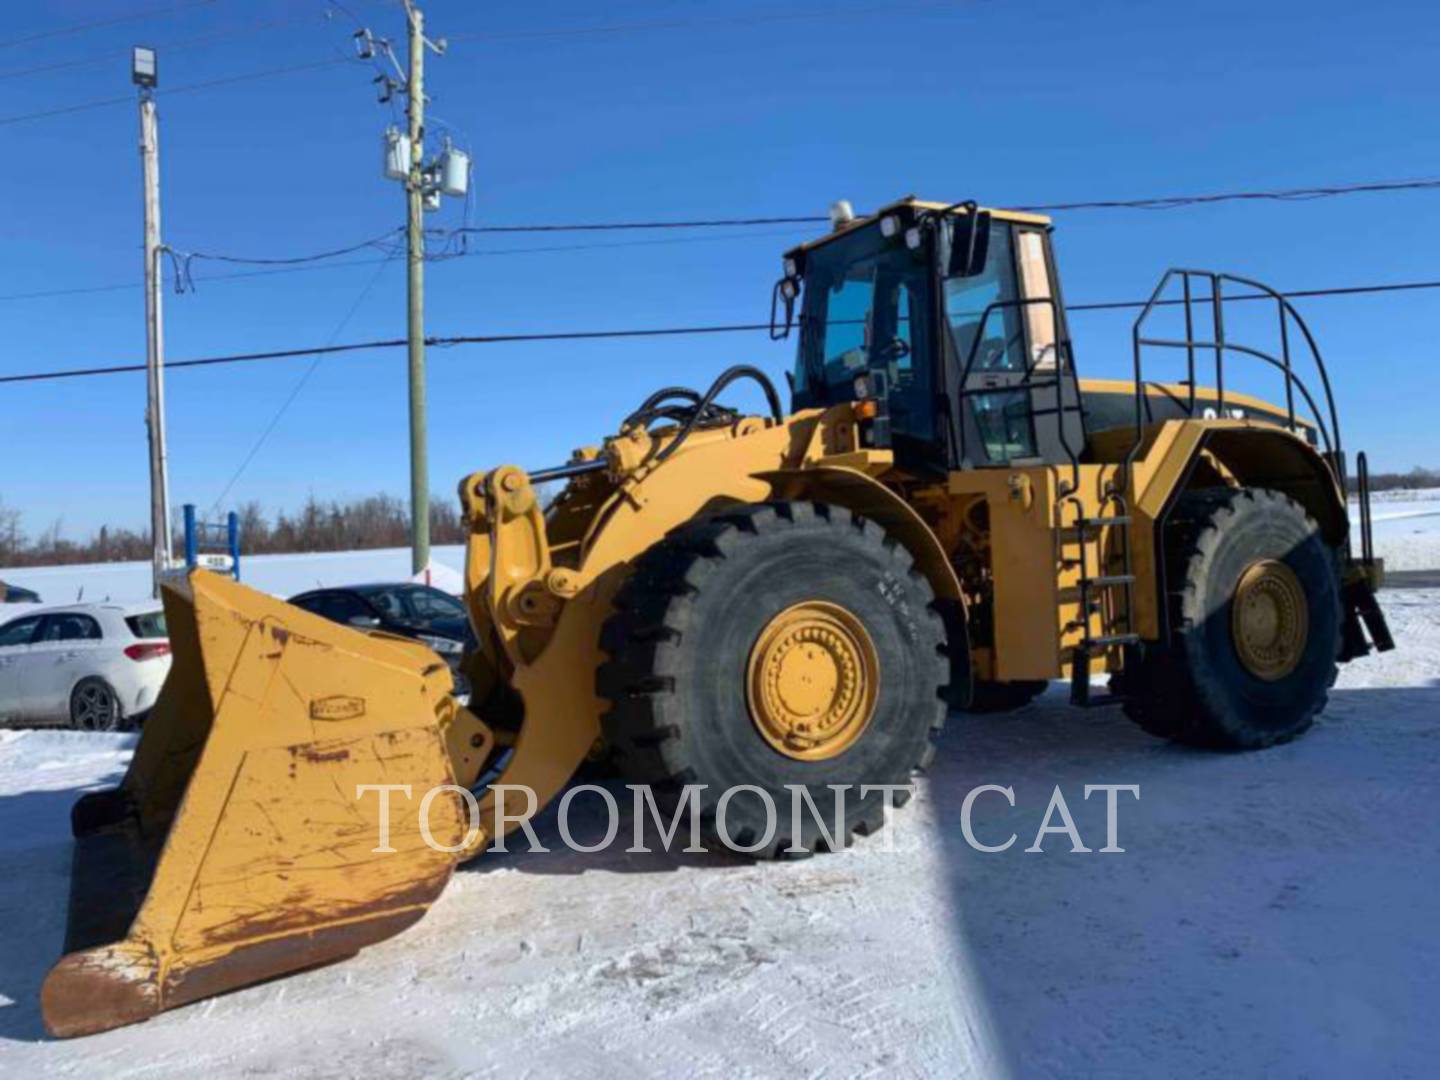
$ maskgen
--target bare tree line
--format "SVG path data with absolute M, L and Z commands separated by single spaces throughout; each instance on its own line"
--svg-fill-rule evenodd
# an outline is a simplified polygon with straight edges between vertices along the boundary
M 407 546 L 410 542 L 408 505 L 394 496 L 379 494 L 356 499 L 323 501 L 311 495 L 297 511 L 269 513 L 256 501 L 238 507 L 242 551 L 248 555 L 370 549 Z M 83 542 L 64 538 L 61 519 L 31 537 L 22 527 L 22 512 L 0 500 L 0 566 L 17 567 L 148 560 L 150 556 L 150 531 L 104 525 Z M 453 500 L 433 500 L 430 507 L 430 532 L 434 544 L 464 543 L 464 526 Z M 182 553 L 183 527 L 177 516 L 174 529 L 177 558 Z
M 1432 470 L 1417 466 L 1404 473 L 1373 473 L 1370 477 L 1370 487 L 1372 491 L 1405 490 L 1432 488 L 1440 488 L 1440 471 Z M 1353 493 L 1357 485 L 1353 474 L 1349 479 L 1349 485 Z

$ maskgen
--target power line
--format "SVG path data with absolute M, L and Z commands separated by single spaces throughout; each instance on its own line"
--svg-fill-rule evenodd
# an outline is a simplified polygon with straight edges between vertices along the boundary
M 427 337 L 426 345 L 438 347 L 514 343 L 647 338 L 673 336 L 692 336 L 769 330 L 769 323 L 748 323 L 673 327 Z M 285 359 L 400 347 L 407 345 L 407 338 L 398 338 L 324 346 L 227 355 L 166 362 L 166 370 Z M 1311 298 L 1440 289 L 1440 280 L 1298 290 L 1281 293 L 1284 298 Z M 145 371 L 145 364 L 126 364 L 25 373 L 0 376 L 0 384 L 42 381 Z M 1145 307 L 1147 299 L 1066 305 L 1068 313 Z M 1269 294 L 1253 293 L 1225 297 L 1227 301 L 1273 299 Z M 1161 300 L 1156 306 L 1180 305 L 1183 300 Z
M 157 97 L 167 98 L 171 96 L 249 81 L 322 68 L 351 62 L 348 57 L 333 57 L 324 60 L 292 65 L 260 71 L 225 77 L 173 87 L 155 93 Z M 52 109 L 0 118 L 0 127 L 19 123 L 123 104 L 133 104 L 135 99 L 133 93 L 122 96 L 60 107 Z
M 1099 209 L 1175 209 L 1196 205 L 1243 201 L 1307 201 L 1326 198 L 1440 188 L 1440 177 L 1329 185 L 1321 187 L 1211 193 L 1134 199 L 1042 204 L 1014 208 L 1023 211 L 1065 211 Z M 573 232 L 656 231 L 828 223 L 828 217 L 817 215 L 784 216 L 619 222 L 472 226 L 451 230 L 430 230 L 430 235 L 509 234 Z M 325 261 L 384 243 L 397 229 L 353 245 L 321 253 L 285 258 L 242 257 L 215 253 L 175 253 L 179 255 L 240 264 L 286 266 Z M 655 241 L 600 245 L 572 245 L 467 251 L 434 255 L 436 260 L 464 256 L 486 257 L 567 252 L 646 245 Z M 134 282 L 0 295 L 0 302 L 80 295 L 141 287 Z M 237 279 L 294 271 L 278 269 L 244 273 L 207 275 L 198 279 L 184 278 L 187 282 Z M 331 264 L 338 267 L 374 264 L 375 259 Z M 340 62 L 332 60 L 309 66 L 319 66 Z M 693 242 L 690 238 L 670 243 Z M 749 235 L 773 236 L 768 232 Z M 132 97 L 115 100 L 132 101 Z
M 588 251 L 729 241 L 790 235 L 790 230 L 733 235 L 698 236 L 616 242 L 476 249 L 452 253 L 437 252 L 427 257 L 432 261 L 447 261 L 454 258 L 479 258 Z M 268 269 L 200 275 L 185 279 L 187 286 L 193 287 L 197 283 L 234 280 L 313 271 L 377 265 L 387 258 L 349 260 L 334 262 L 312 263 L 302 256 L 300 265 L 285 265 Z M 0 295 L 0 302 L 52 298 L 141 288 L 140 281 Z
M 1024 212 L 1040 212 L 1115 209 L 1176 209 L 1198 205 L 1245 201 L 1306 201 L 1352 195 L 1440 189 L 1440 177 L 1339 184 L 1318 187 L 1220 192 L 1185 195 L 1024 205 L 1009 208 Z M 827 215 L 797 215 L 789 216 L 614 222 L 473 226 L 461 231 L 480 233 L 530 233 L 588 231 L 688 229 L 778 224 L 809 224 L 830 222 Z
M 1213 193 L 1125 200 L 1111 200 L 1047 204 L 1016 208 L 1027 211 L 1061 211 L 1097 209 L 1174 209 L 1199 205 L 1240 201 L 1303 201 L 1351 195 L 1411 190 L 1428 190 L 1440 188 L 1440 177 L 1415 179 L 1366 182 L 1319 187 Z
M 1281 296 L 1287 299 L 1328 297 L 1369 294 L 1377 294 L 1440 288 L 1440 281 L 1412 282 L 1362 286 L 1337 287 L 1281 292 Z M 1066 312 L 1080 312 L 1144 308 L 1149 300 L 1130 301 L 1097 302 L 1066 305 Z M 1269 294 L 1255 293 L 1223 297 L 1228 301 L 1239 301 L 1273 299 Z M 1183 303 L 1182 299 L 1156 301 L 1156 306 L 1175 306 Z
M 213 5 L 218 0 L 191 0 L 186 2 L 110 18 L 56 28 L 22 37 L 0 41 L 0 48 L 16 47 L 62 36 L 69 36 L 97 29 L 101 29 L 161 16 L 173 15 L 190 8 Z
M 243 475 L 278 426 L 284 415 L 293 404 L 325 358 L 323 353 L 315 356 L 240 463 L 211 507 L 212 515 Z M 375 273 L 369 280 L 331 333 L 326 345 L 332 345 L 361 308 L 387 268 L 394 260 L 396 252 L 383 260 Z
M 168 55 L 178 51 L 200 48 L 238 38 L 250 36 L 293 24 L 310 21 L 317 16 L 313 11 L 306 14 L 239 26 L 220 32 L 158 45 L 158 49 Z M 0 71 L 0 82 L 43 74 L 55 71 L 72 69 L 117 61 L 128 55 L 128 50 L 95 53 L 81 57 L 44 64 L 28 68 Z M 321 18 L 329 18 L 327 9 L 321 12 Z
M 165 248 L 174 265 L 177 291 L 184 291 L 187 286 L 193 291 L 194 283 L 191 268 L 195 260 L 207 260 L 231 264 L 274 267 L 297 267 L 341 257 L 366 249 L 378 249 L 386 252 L 386 261 L 399 252 L 398 242 L 404 231 L 397 227 L 371 238 L 339 248 L 305 255 L 282 257 L 251 257 Z
M 1175 209 L 1193 205 L 1243 201 L 1306 201 L 1322 198 L 1440 188 L 1440 177 L 1329 185 L 1321 187 L 1210 193 L 1197 195 L 1153 197 L 1137 199 L 1042 204 L 1015 208 L 1026 211 L 1106 209 Z M 719 227 L 728 228 L 828 223 L 828 217 L 817 215 L 782 216 L 619 222 L 472 226 L 451 230 L 430 230 L 430 235 L 507 234 L 581 232 L 690 230 Z M 195 257 L 258 265 L 318 262 L 382 243 L 392 233 L 334 251 L 285 259 L 253 258 L 194 252 Z M 436 255 L 436 259 L 459 255 L 483 257 L 564 252 L 647 245 L 657 240 L 622 244 L 573 245 L 482 250 Z M 139 282 L 0 295 L 0 302 L 68 296 L 139 288 Z M 294 271 L 281 269 L 205 276 L 194 280 L 207 281 L 263 276 Z M 339 267 L 373 264 L 374 260 L 352 261 L 330 264 Z M 749 234 L 756 237 L 778 235 L 770 232 Z M 689 238 L 668 243 L 692 242 L 700 238 Z
M 789 216 L 622 222 L 472 226 L 459 229 L 454 232 L 485 234 L 605 231 L 683 229 L 754 226 L 786 224 L 810 224 L 830 221 L 826 215 Z
M 500 42 L 521 40 L 608 36 L 660 30 L 709 28 L 729 26 L 746 27 L 767 24 L 832 20 L 875 16 L 950 15 L 966 13 L 976 5 L 955 3 L 951 0 L 935 0 L 935 2 L 904 5 L 869 6 L 856 8 L 831 8 L 821 11 L 695 19 L 658 20 L 561 29 L 494 33 L 482 31 L 473 31 L 447 35 L 450 41 Z

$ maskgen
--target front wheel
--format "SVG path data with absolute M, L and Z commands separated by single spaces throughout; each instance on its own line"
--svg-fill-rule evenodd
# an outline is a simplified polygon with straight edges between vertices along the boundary
M 906 785 L 933 753 L 931 739 L 944 723 L 949 672 L 944 627 L 931 589 L 905 549 L 876 525 L 839 508 L 800 501 L 747 506 L 682 526 L 640 558 L 603 631 L 602 646 L 610 658 L 597 673 L 597 693 L 611 703 L 604 727 L 622 773 L 632 781 L 652 784 L 660 800 L 673 803 L 686 785 L 704 785 L 697 805 L 703 834 L 764 858 L 840 846 L 882 824 L 885 792 L 861 785 Z M 796 834 L 792 804 L 806 797 L 820 810 L 828 837 L 807 810 Z M 843 820 L 830 785 L 846 785 Z
M 1216 489 L 1186 493 L 1176 507 L 1166 537 L 1171 639 L 1130 660 L 1114 680 L 1129 716 L 1150 733 L 1186 744 L 1221 749 L 1257 749 L 1287 741 L 1306 731 L 1323 708 L 1337 673 L 1341 618 L 1335 555 L 1303 508 L 1282 493 L 1264 489 Z

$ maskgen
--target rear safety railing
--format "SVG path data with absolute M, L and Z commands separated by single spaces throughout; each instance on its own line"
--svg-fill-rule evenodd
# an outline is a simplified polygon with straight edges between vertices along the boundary
M 1221 272 L 1180 268 L 1166 270 L 1134 323 L 1132 333 L 1136 439 L 1124 461 L 1128 472 L 1143 445 L 1147 413 L 1143 364 L 1145 348 L 1181 350 L 1186 356 L 1187 413 L 1196 415 L 1198 353 L 1209 353 L 1213 360 L 1216 416 L 1225 416 L 1225 359 L 1231 354 L 1255 358 L 1281 372 L 1284 379 L 1286 425 L 1292 432 L 1300 434 L 1296 408 L 1296 393 L 1304 401 L 1324 448 L 1325 457 L 1343 491 L 1345 471 L 1338 416 L 1327 368 L 1308 325 L 1283 294 L 1255 280 Z M 1273 301 L 1277 316 L 1279 351 L 1277 355 L 1230 339 L 1226 330 L 1226 305 L 1259 301 Z M 1323 389 L 1324 410 L 1293 368 L 1292 331 L 1298 331 Z M 1149 337 L 1146 328 L 1159 308 L 1182 307 L 1185 331 L 1182 338 Z M 1196 337 L 1195 318 L 1197 304 L 1208 308 L 1212 332 L 1208 338 Z M 1226 296 L 1226 283 L 1251 291 Z M 1166 296 L 1178 279 L 1181 294 L 1178 298 Z M 1196 295 L 1196 281 L 1209 286 Z

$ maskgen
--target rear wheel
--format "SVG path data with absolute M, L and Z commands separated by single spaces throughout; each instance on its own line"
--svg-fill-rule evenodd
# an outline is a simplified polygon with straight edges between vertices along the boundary
M 602 645 L 610 657 L 597 674 L 598 694 L 611 702 L 604 729 L 626 779 L 655 786 L 658 803 L 675 806 L 685 784 L 705 785 L 697 802 L 703 836 L 768 857 L 832 847 L 803 802 L 798 835 L 793 828 L 791 798 L 805 788 L 838 847 L 882 825 L 885 794 L 877 789 L 861 794 L 860 785 L 904 785 L 933 755 L 932 739 L 944 723 L 948 671 L 944 630 L 929 583 L 913 566 L 909 553 L 873 523 L 826 505 L 781 502 L 749 506 L 684 525 L 640 558 L 603 630 Z M 745 785 L 760 788 L 775 806 L 773 831 L 760 793 L 740 790 L 727 799 L 722 833 L 718 813 L 723 792 Z M 848 785 L 839 832 L 835 796 L 827 785 Z
M 97 677 L 88 677 L 80 681 L 72 691 L 70 705 L 70 726 L 77 730 L 103 732 L 123 731 L 125 721 L 118 697 L 108 683 Z
M 1334 554 L 1302 507 L 1276 491 L 1217 489 L 1185 494 L 1175 509 L 1166 539 L 1172 637 L 1133 662 L 1114 678 L 1129 716 L 1151 734 L 1193 745 L 1225 749 L 1255 749 L 1290 740 L 1308 729 L 1324 706 L 1337 672 L 1341 615 Z

